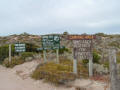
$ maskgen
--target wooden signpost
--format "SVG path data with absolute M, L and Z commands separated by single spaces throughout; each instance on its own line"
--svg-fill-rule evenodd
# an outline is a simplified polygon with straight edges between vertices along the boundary
M 73 40 L 74 56 L 73 65 L 73 72 L 77 74 L 77 60 L 83 60 L 88 59 L 89 61 L 89 75 L 90 77 L 93 76 L 93 66 L 92 68 L 93 64 L 93 52 L 92 54 L 93 50 L 93 39 L 95 39 L 95 36 L 91 35 L 71 35 L 67 38 L 70 40 Z
M 60 39 L 59 35 L 46 35 L 42 36 L 42 45 L 44 57 L 44 62 L 48 61 L 46 59 L 46 50 L 56 50 L 56 55 L 57 59 L 56 57 L 56 63 L 59 63 L 59 53 L 60 43 Z

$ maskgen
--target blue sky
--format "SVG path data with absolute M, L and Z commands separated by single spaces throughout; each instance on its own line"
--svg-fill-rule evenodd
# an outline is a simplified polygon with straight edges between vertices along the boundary
M 19 34 L 25 32 L 33 34 L 38 34 L 59 33 L 64 33 L 62 32 L 67 31 L 70 33 L 78 34 L 85 33 L 89 33 L 91 34 L 101 32 L 108 33 L 120 33 L 120 0 L 0 0 L 0 36 L 5 35 L 15 34 Z

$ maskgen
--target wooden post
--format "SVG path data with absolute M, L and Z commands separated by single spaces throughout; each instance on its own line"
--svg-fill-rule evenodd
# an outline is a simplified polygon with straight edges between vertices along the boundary
M 76 48 L 74 48 L 74 53 L 73 66 L 73 74 L 74 72 L 77 76 L 78 71 L 77 73 L 77 54 L 76 56 L 77 51 L 76 53 Z
M 118 86 L 119 82 L 118 81 L 117 71 L 117 67 L 116 54 L 116 50 L 114 49 L 110 49 L 109 52 L 109 61 L 110 65 L 109 63 L 110 69 L 110 90 L 120 90 L 120 88 Z
M 89 64 L 89 77 L 93 77 L 93 38 L 91 41 L 91 52 L 90 50 L 91 54 L 90 52 Z
M 46 50 L 43 50 L 43 55 L 45 64 L 47 62 L 46 55 Z
M 93 75 L 93 55 L 91 55 L 89 61 L 89 77 L 92 77 Z
M 57 58 L 56 59 L 56 63 L 59 64 L 59 49 L 56 49 L 56 54 Z
M 9 44 L 9 62 L 11 62 L 11 44 Z

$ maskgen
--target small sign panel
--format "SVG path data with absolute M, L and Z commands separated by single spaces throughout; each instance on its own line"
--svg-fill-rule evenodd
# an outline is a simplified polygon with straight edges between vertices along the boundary
M 15 52 L 25 52 L 26 50 L 25 44 L 22 44 L 18 43 L 16 44 L 15 45 Z

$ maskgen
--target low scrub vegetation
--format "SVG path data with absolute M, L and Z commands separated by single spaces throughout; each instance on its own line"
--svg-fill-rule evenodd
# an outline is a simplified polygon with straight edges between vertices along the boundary
M 3 65 L 8 68 L 12 68 L 17 65 L 22 64 L 26 61 L 23 60 L 19 57 L 12 57 L 11 63 L 7 57 L 3 62 Z
M 117 63 L 120 64 L 120 52 L 118 52 L 117 55 Z
M 80 76 L 81 75 L 86 76 L 86 74 L 88 74 L 87 68 L 83 66 L 79 63 L 78 66 L 78 75 L 75 75 L 73 72 L 73 64 L 71 60 L 60 60 L 60 64 L 57 64 L 53 62 L 49 62 L 45 64 L 40 64 L 36 69 L 31 76 L 33 76 L 31 77 L 37 80 L 43 79 L 47 82 L 49 82 L 55 84 L 55 85 L 64 84 L 67 82 L 72 81 L 76 79 L 76 76 Z
M 114 41 L 110 43 L 109 42 L 109 46 L 116 47 L 120 49 L 120 43 L 118 41 Z
M 17 65 L 22 64 L 27 61 L 30 61 L 25 59 L 29 59 L 27 58 L 31 57 L 33 58 L 34 57 L 34 53 L 30 52 L 23 52 L 23 54 L 22 52 L 20 56 L 15 56 L 10 59 L 12 59 L 10 63 L 9 58 L 4 59 L 4 61 L 2 62 L 4 66 L 8 68 L 12 68 Z
M 100 64 L 100 61 L 101 57 L 99 53 L 95 51 L 93 53 L 93 63 L 98 64 Z M 85 59 L 87 60 L 82 60 L 82 63 L 85 65 L 89 63 L 89 60 Z
M 26 58 L 31 57 L 33 58 L 34 57 L 34 53 L 32 52 L 23 52 L 21 55 L 21 59 L 25 60 Z
M 9 49 L 9 45 L 2 45 L 4 46 L 0 46 L 0 62 L 1 64 L 4 60 L 6 58 L 10 55 L 8 55 Z M 12 55 L 13 57 L 15 53 L 14 50 L 14 45 L 12 45 Z

